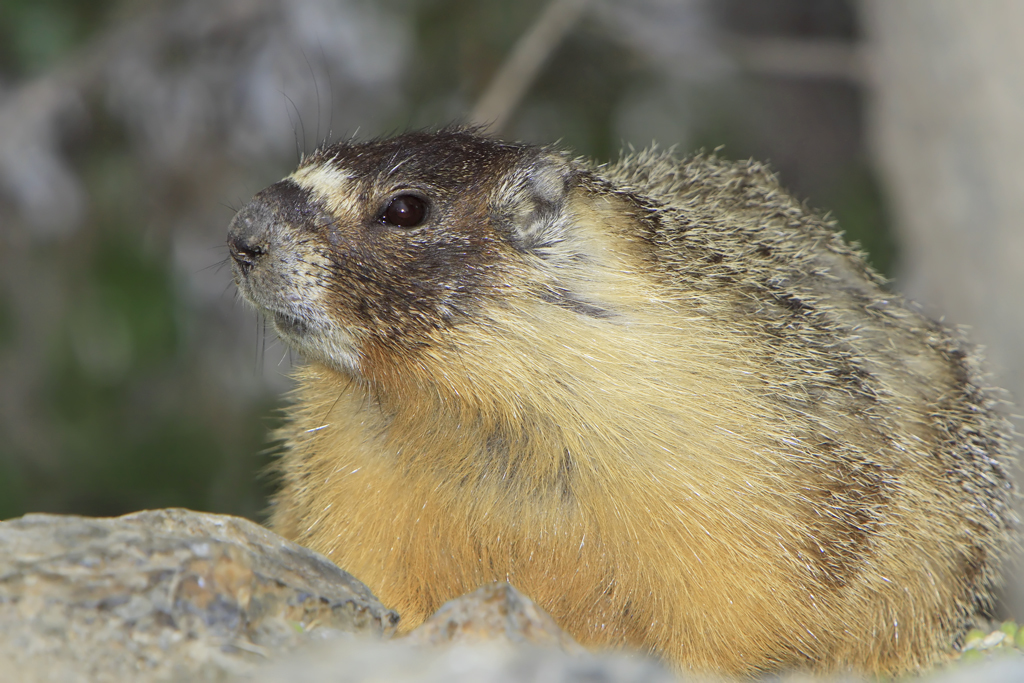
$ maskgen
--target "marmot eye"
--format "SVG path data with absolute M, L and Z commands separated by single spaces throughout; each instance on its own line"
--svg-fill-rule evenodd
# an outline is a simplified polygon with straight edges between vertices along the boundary
M 382 213 L 380 220 L 385 223 L 399 227 L 408 228 L 418 226 L 425 220 L 428 208 L 426 200 L 416 195 L 410 194 L 402 194 L 393 198 Z

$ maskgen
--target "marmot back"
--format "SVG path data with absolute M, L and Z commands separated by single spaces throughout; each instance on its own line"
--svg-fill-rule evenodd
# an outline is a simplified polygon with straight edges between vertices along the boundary
M 1007 466 L 1012 436 L 981 381 L 969 348 L 955 335 L 882 289 L 880 279 L 826 222 L 784 192 L 762 165 L 646 152 L 600 167 L 551 149 L 503 143 L 463 129 L 327 147 L 304 160 L 295 174 L 263 191 L 234 218 L 228 240 L 241 293 L 273 320 L 279 335 L 307 358 L 282 437 L 283 487 L 275 498 L 271 525 L 281 533 L 323 553 L 367 584 L 410 630 L 446 601 L 485 583 L 507 580 L 541 605 L 583 644 L 653 651 L 683 669 L 740 673 L 795 667 L 899 673 L 928 666 L 950 649 L 974 613 L 987 606 L 1015 525 Z

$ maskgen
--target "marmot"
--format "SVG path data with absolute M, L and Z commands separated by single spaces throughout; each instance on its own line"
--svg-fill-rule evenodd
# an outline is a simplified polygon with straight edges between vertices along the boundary
M 292 175 L 257 194 L 233 219 L 228 242 L 238 289 L 306 359 L 283 431 L 282 488 L 273 501 L 272 528 L 324 554 L 363 581 L 411 630 L 446 601 L 486 583 L 506 580 L 540 604 L 583 645 L 652 651 L 683 670 L 744 674 L 792 667 L 894 673 L 925 668 L 952 647 L 973 614 L 988 604 L 1014 530 L 1014 487 L 1007 473 L 1012 437 L 963 340 L 882 288 L 883 281 L 825 220 L 784 191 L 764 165 L 701 154 L 681 160 L 654 150 L 627 155 L 613 165 L 596 165 L 551 148 L 501 142 L 464 128 L 326 146 L 304 159 Z

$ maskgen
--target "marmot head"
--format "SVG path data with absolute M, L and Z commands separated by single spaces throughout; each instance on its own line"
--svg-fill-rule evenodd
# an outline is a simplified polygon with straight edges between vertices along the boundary
M 365 356 L 383 352 L 410 353 L 456 324 L 474 319 L 483 305 L 493 306 L 507 288 L 530 287 L 532 264 L 556 257 L 571 227 L 566 217 L 567 200 L 583 170 L 558 151 L 495 141 L 462 129 L 432 133 L 413 133 L 386 140 L 333 145 L 308 156 L 291 176 L 258 193 L 232 220 L 228 240 L 235 280 L 242 295 L 269 316 L 281 337 L 303 354 L 339 371 L 358 375 Z M 543 283 L 547 297 L 564 305 L 586 305 Z

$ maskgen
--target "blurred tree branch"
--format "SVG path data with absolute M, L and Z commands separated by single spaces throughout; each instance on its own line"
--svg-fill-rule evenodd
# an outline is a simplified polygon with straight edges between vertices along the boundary
M 517 42 L 470 114 L 469 120 L 471 124 L 481 126 L 496 134 L 503 130 L 525 94 L 545 63 L 577 22 L 590 0 L 551 0 L 532 25 Z

